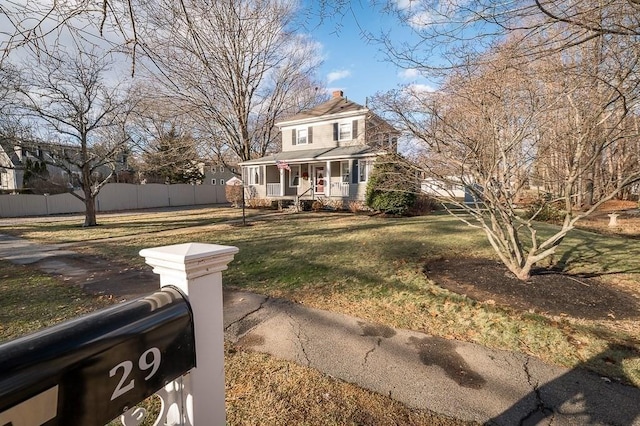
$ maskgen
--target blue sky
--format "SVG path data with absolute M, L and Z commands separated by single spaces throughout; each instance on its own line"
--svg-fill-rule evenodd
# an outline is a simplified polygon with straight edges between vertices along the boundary
M 326 2 L 315 0 L 299 0 L 301 4 L 301 18 L 305 21 L 302 32 L 307 32 L 308 36 L 320 44 L 323 64 L 317 77 L 324 85 L 329 93 L 335 90 L 342 90 L 349 99 L 364 105 L 367 99 L 379 92 L 384 92 L 396 88 L 402 84 L 418 84 L 427 87 L 434 86 L 414 70 L 404 70 L 386 61 L 380 45 L 366 39 L 362 32 L 368 32 L 377 37 L 381 31 L 390 31 L 395 43 L 403 42 L 411 37 L 411 27 L 400 25 L 396 17 L 381 11 L 382 2 L 366 0 L 353 0 L 335 10 L 331 9 L 333 5 L 339 5 L 343 2 Z M 406 11 L 412 11 L 412 2 L 408 0 L 391 0 L 387 3 Z M 327 4 L 323 19 L 318 18 L 318 4 Z M 427 15 L 424 11 L 416 10 L 411 17 Z M 4 23 L 0 15 L 0 26 Z
M 387 61 L 380 45 L 366 39 L 361 32 L 369 32 L 376 36 L 382 31 L 391 30 L 391 35 L 396 43 L 411 38 L 411 30 L 407 27 L 401 27 L 395 17 L 373 8 L 367 0 L 361 1 L 351 1 L 351 8 L 343 8 L 337 13 L 320 20 L 309 16 L 306 26 L 310 36 L 321 44 L 324 61 L 318 76 L 330 93 L 334 90 L 342 90 L 349 99 L 364 105 L 367 97 L 396 88 L 402 84 L 420 84 L 426 88 L 432 86 L 414 70 L 401 69 Z

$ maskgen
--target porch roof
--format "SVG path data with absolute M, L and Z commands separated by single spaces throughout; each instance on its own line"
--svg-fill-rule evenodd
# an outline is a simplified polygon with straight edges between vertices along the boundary
M 278 161 L 284 161 L 291 164 L 298 163 L 303 163 L 316 161 L 339 160 L 344 160 L 352 158 L 359 158 L 375 156 L 383 152 L 378 149 L 363 145 L 353 146 L 326 148 L 282 152 L 256 159 L 246 161 L 239 163 L 241 166 L 267 164 L 274 164 Z

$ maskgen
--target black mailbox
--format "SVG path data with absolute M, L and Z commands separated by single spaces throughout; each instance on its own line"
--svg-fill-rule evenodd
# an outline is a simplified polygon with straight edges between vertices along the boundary
M 187 372 L 195 366 L 195 348 L 192 315 L 189 304 L 178 290 L 166 287 L 161 291 L 50 327 L 43 330 L 0 345 L 0 426 L 35 425 L 103 425 L 163 387 L 167 383 Z

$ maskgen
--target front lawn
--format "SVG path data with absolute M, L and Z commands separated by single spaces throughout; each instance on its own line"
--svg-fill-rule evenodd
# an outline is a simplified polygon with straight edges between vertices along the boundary
M 477 300 L 447 290 L 428 279 L 424 273 L 425 263 L 442 258 L 453 259 L 461 257 L 494 258 L 492 251 L 481 232 L 464 224 L 445 214 L 408 218 L 387 218 L 341 213 L 304 213 L 264 217 L 245 227 L 213 220 L 207 224 L 175 230 L 149 233 L 126 217 L 111 219 L 125 237 L 95 242 L 97 229 L 87 230 L 77 227 L 72 240 L 79 242 L 72 249 L 104 256 L 137 267 L 146 267 L 138 252 L 143 248 L 189 242 L 200 242 L 238 246 L 240 250 L 224 275 L 225 286 L 286 298 L 318 308 L 345 313 L 391 326 L 423 331 L 433 335 L 475 342 L 486 346 L 528 353 L 550 362 L 568 367 L 586 364 L 597 371 L 640 385 L 640 358 L 637 351 L 640 334 L 637 318 L 586 319 L 521 310 L 489 300 Z M 637 261 L 640 254 L 640 240 L 607 236 L 576 230 L 566 238 L 555 259 L 564 262 L 571 272 L 597 273 L 606 284 L 640 296 Z M 46 242 L 69 241 L 68 232 L 40 234 L 35 223 L 27 232 L 18 228 L 0 228 L 0 232 L 42 237 Z M 172 229 L 180 214 L 159 220 L 159 228 Z M 608 347 L 615 347 L 620 356 L 599 360 L 598 355 L 607 352 Z M 236 210 L 228 209 L 226 216 L 240 213 Z

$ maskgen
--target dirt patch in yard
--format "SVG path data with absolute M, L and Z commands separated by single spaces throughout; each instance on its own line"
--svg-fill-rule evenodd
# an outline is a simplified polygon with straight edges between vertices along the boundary
M 142 270 L 134 268 L 96 256 L 76 254 L 61 254 L 45 258 L 33 264 L 39 269 L 47 273 L 58 276 L 64 281 L 82 288 L 85 292 L 95 295 L 110 295 L 122 299 L 129 299 L 149 293 L 159 289 L 159 277 L 149 269 Z
M 466 258 L 437 259 L 425 265 L 424 269 L 425 275 L 440 286 L 456 293 L 465 295 L 474 300 L 508 306 L 526 311 L 594 320 L 603 319 L 628 319 L 640 317 L 640 300 L 637 296 L 619 288 L 603 282 L 598 278 L 569 275 L 550 270 L 540 270 L 526 282 L 518 280 L 501 263 L 485 259 Z

